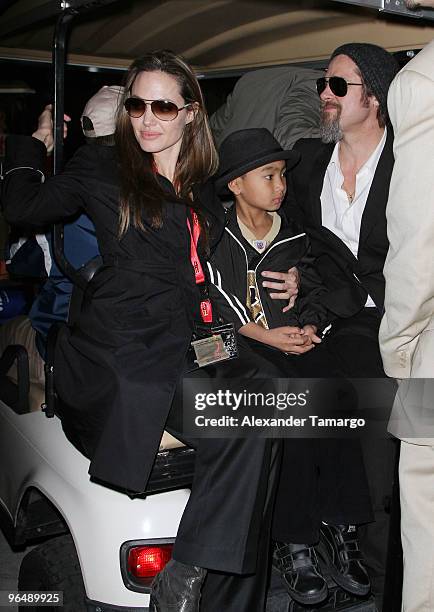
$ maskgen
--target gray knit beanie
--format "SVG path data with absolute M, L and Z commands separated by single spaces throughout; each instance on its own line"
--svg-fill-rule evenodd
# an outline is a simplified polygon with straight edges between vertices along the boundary
M 393 56 L 383 48 L 374 44 L 362 43 L 347 43 L 335 49 L 330 59 L 342 54 L 347 56 L 352 59 L 359 69 L 366 85 L 375 96 L 378 101 L 384 117 L 388 117 L 387 110 L 387 96 L 389 87 L 393 79 L 399 70 L 399 65 Z

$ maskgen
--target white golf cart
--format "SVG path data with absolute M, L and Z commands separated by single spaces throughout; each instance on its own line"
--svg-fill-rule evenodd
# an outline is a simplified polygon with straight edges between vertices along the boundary
M 176 441 L 165 435 L 162 443 L 165 447 L 158 455 L 149 486 L 149 495 L 133 498 L 90 481 L 88 474 L 89 461 L 70 444 L 63 433 L 60 421 L 56 416 L 49 418 L 40 410 L 20 414 L 0 400 L 0 504 L 10 541 L 15 545 L 24 545 L 30 541 L 44 540 L 25 556 L 19 573 L 18 590 L 23 591 L 62 591 L 64 612 L 147 611 L 149 587 L 153 577 L 169 559 L 178 524 L 188 497 L 194 461 L 194 450 L 177 446 Z

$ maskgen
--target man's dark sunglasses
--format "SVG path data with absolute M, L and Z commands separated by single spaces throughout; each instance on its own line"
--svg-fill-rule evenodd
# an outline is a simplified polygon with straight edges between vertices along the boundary
M 347 82 L 343 77 L 335 76 L 330 77 L 322 77 L 317 79 L 316 83 L 318 95 L 321 95 L 326 88 L 328 84 L 332 93 L 338 97 L 343 97 L 347 94 L 349 85 L 359 86 L 363 86 L 363 83 L 357 83 Z
M 147 105 L 150 105 L 153 115 L 158 119 L 165 121 L 171 121 L 177 118 L 179 112 L 192 104 L 188 103 L 183 106 L 178 108 L 175 103 L 168 100 L 146 100 L 136 97 L 130 97 L 125 100 L 124 106 L 129 116 L 133 118 L 140 118 L 145 113 Z

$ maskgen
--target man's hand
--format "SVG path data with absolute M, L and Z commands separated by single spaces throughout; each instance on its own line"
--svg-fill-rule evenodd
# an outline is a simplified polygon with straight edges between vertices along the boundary
M 278 293 L 270 293 L 270 298 L 275 299 L 288 300 L 288 305 L 283 308 L 281 312 L 286 312 L 293 307 L 298 293 L 300 281 L 300 276 L 296 267 L 292 267 L 286 272 L 281 272 L 263 271 L 262 276 L 276 281 L 278 282 L 264 281 L 262 283 L 263 287 L 278 291 Z
M 321 338 L 317 335 L 317 328 L 315 325 L 307 324 L 302 329 L 302 333 L 303 333 L 309 337 L 312 343 L 317 344 L 322 342 Z
M 54 141 L 53 130 L 54 132 L 52 113 L 53 108 L 52 104 L 46 105 L 38 120 L 38 129 L 31 135 L 44 143 L 47 149 L 48 154 L 52 152 L 54 147 Z M 67 135 L 67 124 L 71 119 L 68 115 L 64 114 L 64 139 Z
M 297 327 L 287 326 L 266 330 L 266 337 L 265 342 L 270 345 L 286 353 L 297 355 L 303 354 L 313 349 L 315 345 L 311 340 L 309 334 L 303 332 L 303 330 Z

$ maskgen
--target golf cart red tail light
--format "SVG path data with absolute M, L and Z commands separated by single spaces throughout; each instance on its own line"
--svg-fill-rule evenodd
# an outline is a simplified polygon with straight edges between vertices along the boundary
M 165 566 L 172 557 L 173 544 L 137 546 L 130 549 L 128 555 L 128 569 L 133 579 L 145 585 L 150 584 L 152 580 Z

